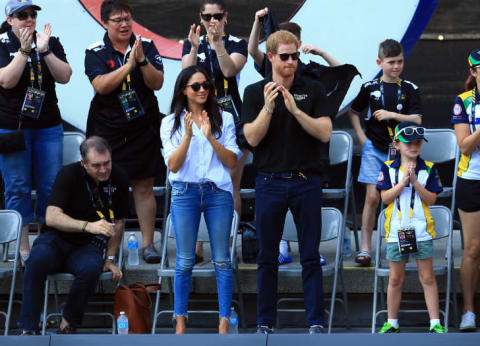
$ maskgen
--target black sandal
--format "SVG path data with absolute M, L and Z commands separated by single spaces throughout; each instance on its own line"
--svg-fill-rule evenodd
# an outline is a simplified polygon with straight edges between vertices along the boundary
M 363 266 L 370 266 L 371 262 L 371 256 L 368 251 L 362 251 L 358 253 L 355 258 L 355 262 Z

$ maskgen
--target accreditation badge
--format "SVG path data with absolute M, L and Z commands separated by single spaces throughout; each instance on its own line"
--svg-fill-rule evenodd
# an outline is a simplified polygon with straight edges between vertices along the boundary
M 23 104 L 20 113 L 25 116 L 37 119 L 39 118 L 40 114 L 43 104 L 45 98 L 46 92 L 40 89 L 35 88 L 31 87 L 28 87 L 25 96 Z
M 134 89 L 132 89 L 121 92 L 118 96 L 119 100 L 125 115 L 128 121 L 139 117 L 144 115 L 144 111 L 137 94 Z
M 229 94 L 225 96 L 218 99 L 218 103 L 222 105 L 223 109 L 227 112 L 231 113 L 234 117 L 234 121 L 236 124 L 239 120 L 239 116 L 232 98 Z
M 415 231 L 414 227 L 409 227 L 407 228 L 403 228 L 398 231 L 398 238 L 399 250 L 401 255 L 413 254 L 418 252 Z

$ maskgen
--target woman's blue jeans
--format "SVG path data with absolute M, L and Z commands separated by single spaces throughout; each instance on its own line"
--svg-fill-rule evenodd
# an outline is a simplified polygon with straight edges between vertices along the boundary
M 34 129 L 28 129 L 22 130 L 24 134 L 26 146 L 26 150 L 8 154 L 0 154 L 0 168 L 5 184 L 5 195 L 6 209 L 12 209 L 17 211 L 21 214 L 24 225 L 29 224 L 34 219 L 31 204 L 31 195 L 32 185 L 36 190 L 37 194 L 37 198 L 35 210 L 35 216 L 38 221 L 44 223 L 46 209 L 52 186 L 58 172 L 62 168 L 63 145 L 63 128 L 61 124 L 50 128 Z M 14 130 L 0 129 L 0 134 L 14 132 Z
M 189 293 L 191 284 L 192 269 L 195 262 L 195 248 L 202 211 L 203 213 L 209 234 L 212 256 L 212 260 L 214 264 L 216 275 L 220 317 L 229 317 L 230 315 L 233 286 L 233 278 L 229 247 L 230 230 L 233 217 L 233 198 L 231 193 L 217 188 L 215 184 L 210 182 L 199 183 L 172 182 L 172 196 L 171 213 L 173 228 L 175 234 L 177 251 L 174 287 L 174 314 L 182 316 L 187 315 Z

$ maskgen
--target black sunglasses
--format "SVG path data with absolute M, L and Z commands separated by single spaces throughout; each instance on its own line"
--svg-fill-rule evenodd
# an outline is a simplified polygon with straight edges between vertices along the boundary
M 29 19 L 27 18 L 29 17 L 33 19 L 36 19 L 37 17 L 37 12 L 35 11 L 33 11 L 30 13 L 22 11 L 23 12 L 20 12 L 16 13 L 16 18 L 22 21 Z
M 202 19 L 208 22 L 213 18 L 218 21 L 222 20 L 225 14 L 226 13 L 224 13 L 206 14 L 202 13 L 200 15 Z
M 300 55 L 300 52 L 296 51 L 298 52 L 292 53 L 284 53 L 278 54 L 281 60 L 283 61 L 287 61 L 291 56 L 292 60 L 298 60 Z
M 201 87 L 205 90 L 210 90 L 211 88 L 211 83 L 207 81 L 205 81 L 201 83 L 195 83 L 188 85 L 187 86 L 187 87 L 191 87 L 194 92 L 198 92 L 199 91 Z

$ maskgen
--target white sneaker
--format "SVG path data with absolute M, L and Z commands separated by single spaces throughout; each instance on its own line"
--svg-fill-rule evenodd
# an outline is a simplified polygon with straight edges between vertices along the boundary
M 469 311 L 466 312 L 466 313 L 462 315 L 462 319 L 460 324 L 459 329 L 462 332 L 470 332 L 475 331 L 476 327 L 475 320 L 476 316 L 473 312 Z

